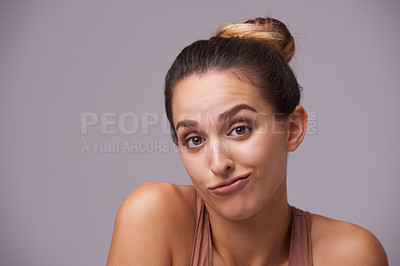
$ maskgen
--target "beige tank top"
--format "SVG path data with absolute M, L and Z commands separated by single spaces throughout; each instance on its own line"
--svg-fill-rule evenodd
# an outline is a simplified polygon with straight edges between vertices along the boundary
M 313 266 L 312 254 L 311 233 L 311 217 L 309 212 L 303 211 L 290 205 L 292 211 L 291 238 L 289 256 L 289 266 Z M 208 212 L 202 199 L 196 191 L 197 221 L 191 260 L 191 266 L 212 266 L 212 243 L 209 219 Z

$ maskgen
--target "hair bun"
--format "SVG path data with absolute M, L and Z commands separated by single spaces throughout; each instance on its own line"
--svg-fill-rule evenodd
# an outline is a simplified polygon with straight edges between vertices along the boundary
M 252 20 L 249 20 L 243 23 L 233 23 L 221 28 L 215 33 L 215 37 L 226 37 L 224 38 L 235 37 L 256 40 L 273 46 L 277 51 L 281 53 L 287 62 L 289 62 L 293 56 L 295 52 L 295 48 L 294 39 L 284 23 L 276 19 L 268 17 L 264 18 L 259 17 Z

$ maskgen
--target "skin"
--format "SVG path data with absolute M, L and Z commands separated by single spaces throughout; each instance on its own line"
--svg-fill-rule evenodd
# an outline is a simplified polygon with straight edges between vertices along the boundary
M 193 186 L 183 186 L 166 183 L 149 182 L 138 187 L 125 200 L 117 214 L 113 236 L 107 265 L 189 265 L 191 256 L 196 219 L 195 190 L 202 196 L 209 214 L 213 241 L 213 265 L 288 265 L 290 242 L 290 207 L 287 201 L 286 174 L 287 152 L 295 151 L 304 138 L 307 124 L 307 112 L 299 104 L 287 121 L 280 121 L 275 119 L 272 106 L 259 95 L 258 89 L 238 78 L 229 72 L 211 72 L 201 76 L 194 75 L 178 83 L 175 89 L 172 103 L 173 119 L 177 133 L 182 161 L 192 181 Z M 327 218 L 313 213 L 311 235 L 314 265 L 388 265 L 387 259 L 384 249 L 376 237 L 365 229 L 356 225 Z M 225 179 L 249 174 L 247 183 L 242 189 L 226 195 L 218 195 L 209 189 Z M 219 116 L 235 107 L 245 105 L 254 110 L 240 109 L 232 116 L 220 121 Z M 193 122 L 181 124 L 177 129 L 178 123 L 189 120 Z

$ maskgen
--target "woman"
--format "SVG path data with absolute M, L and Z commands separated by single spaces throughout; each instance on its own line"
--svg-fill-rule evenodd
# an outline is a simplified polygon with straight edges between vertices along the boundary
M 374 235 L 359 226 L 306 212 L 289 205 L 287 199 L 286 176 L 287 153 L 296 150 L 305 136 L 308 115 L 300 103 L 301 89 L 288 63 L 294 54 L 294 39 L 284 24 L 272 18 L 258 18 L 241 23 L 229 25 L 218 30 L 215 36 L 208 40 L 197 41 L 185 48 L 176 59 L 166 76 L 165 97 L 167 115 L 173 130 L 172 138 L 179 147 L 182 160 L 194 186 L 183 186 L 166 183 L 149 182 L 141 185 L 130 194 L 118 211 L 107 265 L 344 265 L 388 265 L 387 258 L 383 247 Z

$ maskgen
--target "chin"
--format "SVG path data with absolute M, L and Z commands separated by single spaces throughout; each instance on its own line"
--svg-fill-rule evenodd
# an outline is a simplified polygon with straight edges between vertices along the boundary
M 239 210 L 234 212 L 228 213 L 225 216 L 225 217 L 230 220 L 235 221 L 245 220 L 251 217 L 255 214 L 255 212 L 251 212 L 246 210 Z
M 237 213 L 228 217 L 225 217 L 228 219 L 234 221 L 238 221 L 245 220 L 251 217 L 252 215 L 253 214 L 245 213 L 241 212 L 243 213 Z
M 241 201 L 236 203 L 234 202 L 224 204 L 226 205 L 219 206 L 221 207 L 218 212 L 227 219 L 236 221 L 248 219 L 249 218 L 256 214 L 259 209 L 255 205 L 248 202 Z

